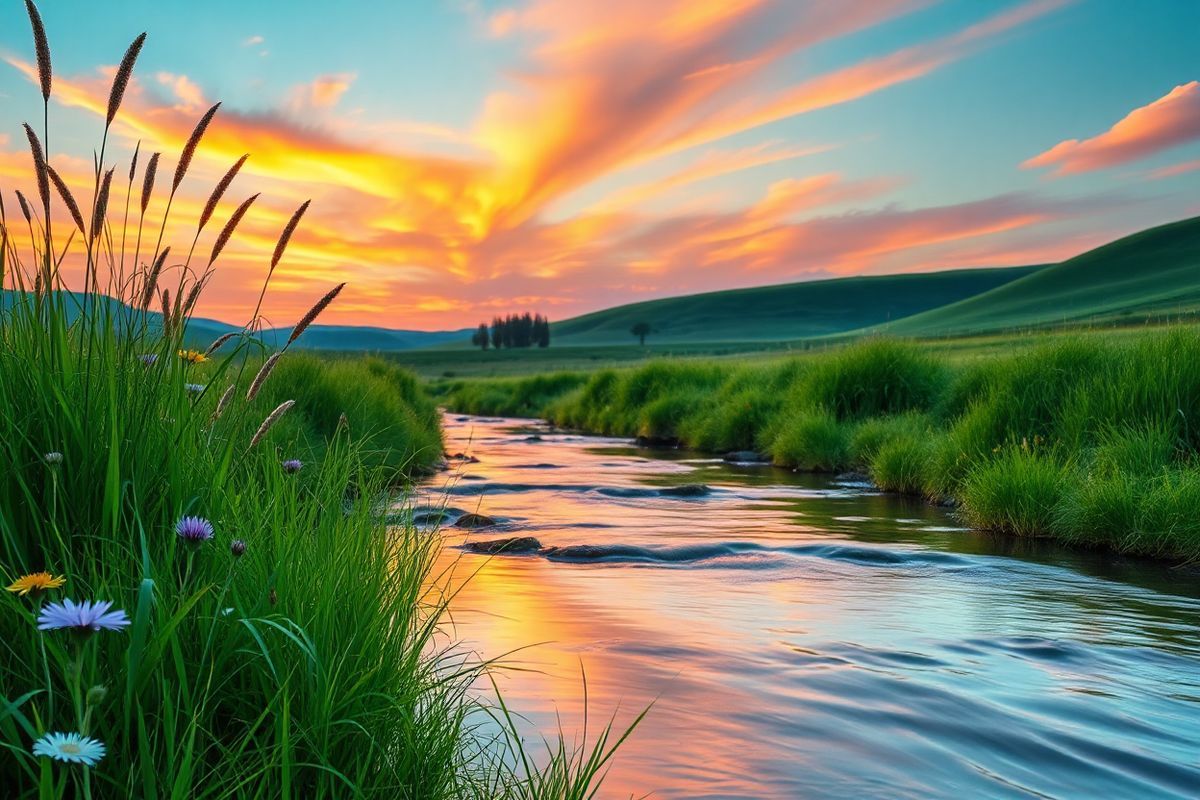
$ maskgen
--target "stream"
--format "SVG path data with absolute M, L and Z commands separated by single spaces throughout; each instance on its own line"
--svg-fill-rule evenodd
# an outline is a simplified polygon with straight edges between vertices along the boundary
M 708 798 L 1200 798 L 1200 578 L 1195 570 L 968 531 L 948 510 L 884 493 L 859 480 L 800 474 L 762 464 L 736 464 L 681 450 L 638 448 L 629 440 L 561 433 L 534 421 L 446 415 L 447 452 L 473 456 L 425 483 L 420 504 L 445 507 L 443 567 L 460 588 L 452 603 L 452 635 L 487 657 L 508 654 L 496 679 L 507 704 L 525 720 L 535 754 L 539 735 L 582 731 L 586 674 L 589 739 L 615 714 L 618 727 L 654 705 L 616 757 L 599 797 Z M 522 552 L 488 556 L 462 547 L 510 537 L 534 537 Z M 469 531 L 452 525 L 464 513 L 488 514 L 498 524 Z

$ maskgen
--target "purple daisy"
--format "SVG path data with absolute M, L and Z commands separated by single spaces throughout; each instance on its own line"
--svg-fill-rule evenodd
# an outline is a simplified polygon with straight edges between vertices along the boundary
M 89 634 L 103 630 L 119 631 L 131 624 L 124 610 L 109 611 L 113 603 L 109 601 L 75 603 L 70 599 L 65 599 L 61 602 L 51 603 L 43 608 L 38 617 L 38 629 L 43 631 L 69 629 L 81 634 Z
M 139 359 L 144 366 L 149 367 L 154 366 L 158 360 L 158 354 L 145 354 L 138 357 Z
M 298 472 L 304 467 L 303 462 L 297 459 L 290 459 L 282 462 L 282 468 L 287 473 L 293 474 Z
M 196 516 L 184 516 L 179 519 L 175 526 L 175 532 L 180 539 L 189 544 L 199 545 L 212 539 L 214 535 L 213 525 L 206 519 Z

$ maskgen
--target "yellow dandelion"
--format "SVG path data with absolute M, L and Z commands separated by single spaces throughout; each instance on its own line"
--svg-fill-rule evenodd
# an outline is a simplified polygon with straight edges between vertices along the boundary
M 65 575 L 56 577 L 47 572 L 40 572 L 26 575 L 20 578 L 7 587 L 8 591 L 23 596 L 31 594 L 37 594 L 44 591 L 61 587 L 66 581 Z
M 178 350 L 178 356 L 182 359 L 190 363 L 195 364 L 206 362 L 209 357 L 202 351 L 188 349 Z

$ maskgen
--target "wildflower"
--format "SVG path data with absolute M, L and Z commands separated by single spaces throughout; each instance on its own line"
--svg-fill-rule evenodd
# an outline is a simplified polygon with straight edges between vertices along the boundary
M 158 354 L 144 354 L 138 357 L 142 364 L 147 367 L 152 367 L 158 362 Z
M 67 579 L 63 576 L 56 577 L 47 572 L 41 572 L 24 575 L 7 587 L 8 591 L 23 596 L 31 594 L 35 596 L 44 591 L 61 587 Z
M 47 465 L 54 466 L 62 463 L 63 459 L 63 453 L 56 451 L 52 451 L 44 454 L 43 456 L 43 460 Z
M 178 356 L 185 361 L 192 364 L 204 363 L 210 359 L 203 351 L 187 349 L 182 349 L 178 351 Z
M 93 604 L 90 600 L 78 604 L 68 598 L 60 603 L 53 603 L 43 608 L 38 618 L 38 629 L 43 631 L 69 629 L 81 634 L 89 634 L 103 630 L 120 630 L 129 625 L 130 621 L 124 610 L 110 611 L 111 601 L 101 601 Z
M 303 462 L 297 459 L 290 459 L 282 462 L 282 467 L 285 472 L 291 474 L 299 472 L 303 467 Z
M 186 391 L 191 394 L 199 394 L 205 391 L 206 385 L 193 383 L 188 383 L 184 385 Z
M 230 551 L 234 558 L 239 558 L 246 552 L 246 543 L 240 539 L 234 539 L 230 545 Z
M 214 535 L 213 525 L 206 519 L 196 516 L 182 516 L 175 525 L 175 532 L 180 539 L 189 544 L 199 545 L 212 539 Z
M 49 757 L 67 763 L 80 763 L 89 767 L 93 766 L 105 756 L 106 748 L 102 742 L 77 733 L 47 733 L 35 742 L 32 751 L 35 756 Z
M 108 688 L 102 684 L 98 684 L 90 687 L 86 695 L 86 703 L 90 706 L 95 706 L 104 702 L 108 694 Z

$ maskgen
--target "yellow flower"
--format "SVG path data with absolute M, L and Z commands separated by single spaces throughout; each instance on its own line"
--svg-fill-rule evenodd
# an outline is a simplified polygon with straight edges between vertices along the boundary
M 178 351 L 178 355 L 180 358 L 193 364 L 202 363 L 208 361 L 208 356 L 202 351 L 183 349 Z
M 49 572 L 39 572 L 23 576 L 7 587 L 8 591 L 24 596 L 31 593 L 35 594 L 62 586 L 67 579 L 63 576 L 54 577 Z

